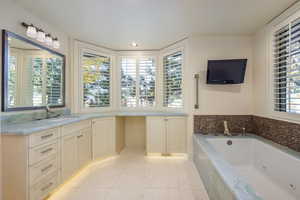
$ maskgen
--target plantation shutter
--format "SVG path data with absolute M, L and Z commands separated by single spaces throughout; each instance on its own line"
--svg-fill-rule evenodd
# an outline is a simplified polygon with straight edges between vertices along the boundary
M 110 57 L 99 55 L 89 53 L 85 52 L 83 55 L 82 61 L 83 83 L 83 101 L 84 107 L 110 107 L 110 72 L 111 66 Z
M 183 107 L 182 83 L 182 59 L 183 55 L 181 51 L 178 51 L 178 52 L 168 55 L 163 58 L 163 103 L 165 107 L 174 108 L 179 108 Z
M 156 69 L 153 57 L 123 57 L 121 61 L 121 107 L 150 107 L 155 105 L 155 93 L 156 73 Z
M 273 54 L 274 56 L 273 60 L 274 66 L 274 110 L 281 112 L 300 113 L 300 42 L 300 19 L 296 19 L 285 26 L 276 31 L 274 35 L 274 50 Z
M 32 102 L 33 106 L 43 106 L 43 64 L 43 58 L 39 57 L 31 57 L 30 60 L 29 67 L 28 66 L 29 71 L 26 73 L 30 73 L 27 75 L 30 76 L 31 74 L 31 79 L 30 79 L 32 87 Z M 32 68 L 29 68 L 31 67 L 32 65 Z
M 153 58 L 140 58 L 139 61 L 139 83 L 140 81 L 139 88 L 139 105 L 144 107 L 149 106 L 153 106 L 155 103 L 155 89 L 156 73 L 156 69 Z
M 47 104 L 52 106 L 57 105 L 61 105 L 63 100 L 63 84 L 62 86 L 63 80 L 62 61 L 63 60 L 53 57 L 51 58 L 47 58 L 45 59 L 46 63 L 46 100 Z
M 121 105 L 124 107 L 136 107 L 137 103 L 137 93 L 136 89 L 137 79 L 137 60 L 134 58 L 122 58 L 121 63 Z

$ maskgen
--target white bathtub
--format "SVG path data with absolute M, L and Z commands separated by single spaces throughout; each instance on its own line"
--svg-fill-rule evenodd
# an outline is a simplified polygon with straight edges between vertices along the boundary
M 278 200 L 300 200 L 300 154 L 262 138 L 252 135 L 241 137 L 204 136 L 201 135 L 194 135 L 194 162 L 205 184 L 211 199 L 222 200 L 237 199 L 244 200 L 249 199 Z M 229 139 L 233 144 L 228 145 Z

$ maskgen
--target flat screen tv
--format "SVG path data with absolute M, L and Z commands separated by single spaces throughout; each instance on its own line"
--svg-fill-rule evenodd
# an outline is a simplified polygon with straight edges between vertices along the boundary
M 233 59 L 229 60 L 210 60 L 208 61 L 207 80 L 207 84 L 240 84 L 244 82 L 245 70 L 246 72 L 247 59 Z

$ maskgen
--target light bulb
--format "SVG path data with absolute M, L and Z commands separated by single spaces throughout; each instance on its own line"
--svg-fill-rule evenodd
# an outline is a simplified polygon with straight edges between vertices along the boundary
M 40 42 L 45 42 L 45 32 L 42 32 L 44 31 L 40 29 L 39 31 L 38 29 L 37 36 L 37 40 Z
M 32 38 L 36 38 L 37 36 L 37 31 L 35 27 L 31 24 L 31 26 L 30 24 L 27 28 L 27 32 L 26 33 L 28 37 Z
M 137 47 L 139 45 L 135 42 L 132 42 L 131 45 L 133 47 Z
M 60 43 L 56 37 L 53 41 L 53 48 L 58 49 L 60 48 Z
M 45 40 L 45 41 L 48 46 L 52 46 L 52 38 L 50 34 L 47 34 Z

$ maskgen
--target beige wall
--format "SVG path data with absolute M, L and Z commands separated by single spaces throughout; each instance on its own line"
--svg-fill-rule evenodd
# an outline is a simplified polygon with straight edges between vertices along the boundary
M 145 122 L 145 117 L 125 117 L 125 141 L 126 147 L 135 148 L 145 148 L 146 131 Z
M 253 61 L 252 57 L 252 41 L 250 36 L 194 36 L 189 39 L 188 46 L 188 64 L 187 68 L 189 68 L 190 74 L 187 78 L 193 80 L 189 89 L 192 91 L 190 97 L 193 102 L 191 106 L 193 106 L 195 102 L 195 84 L 193 75 L 200 72 L 199 99 L 199 109 L 192 112 L 195 114 L 250 114 L 253 112 L 252 99 L 252 65 Z M 206 81 L 207 61 L 211 59 L 237 59 L 240 58 L 247 58 L 248 60 L 245 79 L 245 83 L 238 85 L 207 85 Z

